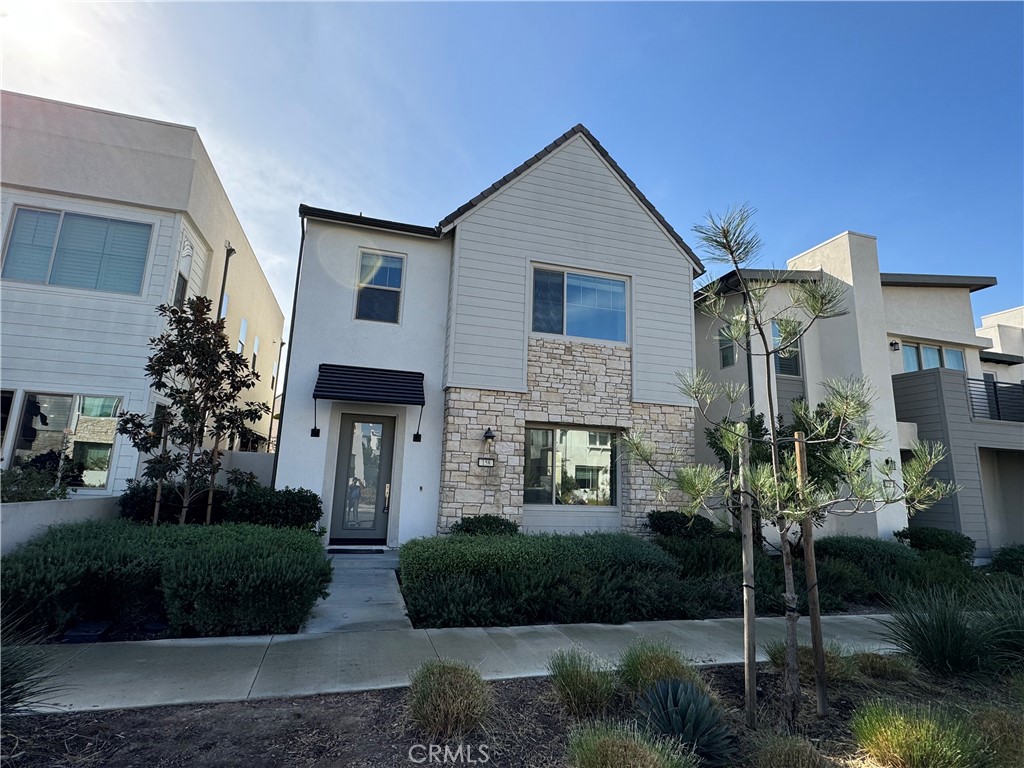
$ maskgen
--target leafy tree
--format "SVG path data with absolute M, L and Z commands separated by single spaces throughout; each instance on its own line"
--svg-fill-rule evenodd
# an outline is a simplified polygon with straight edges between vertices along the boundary
M 168 304 L 159 306 L 156 311 L 167 323 L 166 331 L 149 341 L 152 352 L 145 369 L 153 389 L 169 402 L 152 417 L 138 413 L 122 413 L 117 432 L 126 436 L 137 450 L 152 456 L 145 461 L 144 477 L 157 483 L 158 488 L 153 517 L 154 525 L 158 519 L 164 485 L 168 484 L 181 499 L 182 509 L 179 522 L 184 523 L 190 503 L 205 493 L 207 497 L 206 523 L 210 522 L 216 477 L 220 467 L 220 445 L 230 434 L 244 434 L 270 410 L 266 404 L 258 402 L 239 403 L 240 395 L 260 379 L 243 356 L 231 350 L 224 328 L 224 320 L 211 317 L 211 299 L 200 296 L 187 300 L 182 310 Z M 208 438 L 213 440 L 212 450 L 203 447 Z
M 805 406 L 796 407 L 797 419 L 805 435 L 802 445 L 819 453 L 816 474 L 798 473 L 793 434 L 778 428 L 771 373 L 774 358 L 794 355 L 799 341 L 815 321 L 844 315 L 844 284 L 824 273 L 811 280 L 789 281 L 784 273 L 754 281 L 743 271 L 756 260 L 762 244 L 751 223 L 754 210 L 744 205 L 719 217 L 709 214 L 705 223 L 694 228 L 710 261 L 721 263 L 734 270 L 744 300 L 731 306 L 712 283 L 702 296 L 700 310 L 723 324 L 723 333 L 751 355 L 766 357 L 766 385 L 769 409 L 762 434 L 756 417 L 748 428 L 751 414 L 739 404 L 746 397 L 746 385 L 715 381 L 703 369 L 679 375 L 681 392 L 692 400 L 709 424 L 711 404 L 725 400 L 729 414 L 715 427 L 726 461 L 721 465 L 666 466 L 655 455 L 654 446 L 641 435 L 629 434 L 623 441 L 630 456 L 649 465 L 659 475 L 658 490 L 662 493 L 672 490 L 682 495 L 689 515 L 739 507 L 743 540 L 745 653 L 747 672 L 747 724 L 755 726 L 753 529 L 755 514 L 775 526 L 781 546 L 785 586 L 786 652 L 784 671 L 783 718 L 793 727 L 800 705 L 797 635 L 798 612 L 792 550 L 788 545 L 795 530 L 802 529 L 809 545 L 804 549 L 813 564 L 811 523 L 838 509 L 848 512 L 874 511 L 887 504 L 903 502 L 912 514 L 957 491 L 954 485 L 929 478 L 930 471 L 945 457 L 942 445 L 919 443 L 898 475 L 894 465 L 872 462 L 871 451 L 882 447 L 885 435 L 868 421 L 874 392 L 863 379 L 833 379 L 823 382 L 826 397 L 813 411 Z M 783 283 L 789 290 L 789 303 L 778 311 L 770 308 L 769 293 Z M 812 631 L 817 613 L 816 588 L 811 588 Z

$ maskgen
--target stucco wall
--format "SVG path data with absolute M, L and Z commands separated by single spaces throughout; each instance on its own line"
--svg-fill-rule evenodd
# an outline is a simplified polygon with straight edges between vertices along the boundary
M 112 519 L 118 516 L 115 497 L 109 496 L 95 497 L 80 497 L 76 495 L 71 498 L 63 500 L 11 503 L 0 504 L 0 554 L 6 554 L 18 546 L 41 534 L 54 525 L 102 519 Z
M 598 510 L 584 506 L 560 507 L 523 506 L 526 424 L 643 430 L 656 442 L 660 457 L 676 454 L 680 462 L 691 463 L 694 459 L 694 416 L 691 407 L 633 403 L 629 348 L 535 338 L 530 339 L 527 372 L 528 392 L 522 393 L 452 387 L 446 390 L 444 440 L 439 528 L 442 533 L 462 517 L 479 514 L 499 514 L 524 524 L 527 529 L 567 531 L 622 528 L 640 531 L 648 512 L 657 505 L 651 469 L 619 459 L 620 496 L 618 510 Z M 496 435 L 492 450 L 483 444 L 483 432 L 490 426 Z M 493 458 L 495 467 L 479 468 L 477 458 Z

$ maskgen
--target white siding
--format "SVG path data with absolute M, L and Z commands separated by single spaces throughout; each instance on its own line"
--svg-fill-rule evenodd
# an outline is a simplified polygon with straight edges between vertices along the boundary
M 149 339 L 159 333 L 163 325 L 154 308 L 167 300 L 173 289 L 174 266 L 180 241 L 179 217 L 127 206 L 82 201 L 6 188 L 2 189 L 2 232 L 8 234 L 15 205 L 32 206 L 148 223 L 153 226 L 142 292 L 137 296 L 6 281 L 0 282 L 0 375 L 4 388 L 20 391 L 12 416 L 12 427 L 18 423 L 24 392 L 121 396 L 124 410 L 147 411 L 151 389 L 143 371 L 149 354 Z M 123 438 L 116 438 L 109 488 L 117 492 L 136 473 L 137 453 Z M 9 457 L 16 429 L 10 429 L 3 457 Z
M 631 279 L 630 341 L 632 352 L 634 401 L 688 405 L 676 388 L 676 372 L 693 368 L 692 264 L 582 135 L 577 136 L 466 215 L 456 226 L 454 304 L 448 343 L 447 385 L 511 391 L 526 391 L 526 342 L 530 321 L 530 263 L 538 263 L 597 271 Z

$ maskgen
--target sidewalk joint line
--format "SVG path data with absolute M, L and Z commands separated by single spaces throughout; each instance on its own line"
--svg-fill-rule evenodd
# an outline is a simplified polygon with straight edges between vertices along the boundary
M 246 701 L 250 700 L 253 689 L 261 671 L 271 645 L 276 635 L 272 634 L 268 640 L 264 653 L 258 665 L 252 682 L 245 698 Z

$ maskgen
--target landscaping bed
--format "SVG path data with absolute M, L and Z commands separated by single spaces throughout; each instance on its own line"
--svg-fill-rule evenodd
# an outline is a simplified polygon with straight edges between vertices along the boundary
M 101 766 L 113 768 L 192 766 L 244 767 L 259 766 L 378 768 L 415 765 L 409 758 L 410 747 L 431 742 L 411 725 L 408 716 L 409 689 L 388 690 L 304 698 L 61 715 L 29 716 L 4 723 L 3 755 L 22 754 L 4 765 L 46 768 Z M 866 678 L 831 685 L 832 715 L 821 721 L 815 716 L 811 681 L 805 679 L 805 702 L 800 724 L 801 734 L 834 762 L 821 765 L 868 768 L 878 764 L 859 754 L 849 724 L 855 708 L 881 697 L 914 704 L 948 705 L 964 716 L 998 707 L 1019 717 L 1024 705 L 1024 681 L 1004 679 L 993 681 L 934 677 L 920 672 L 909 681 Z M 578 720 L 563 710 L 548 678 L 489 683 L 495 702 L 493 719 L 484 729 L 469 734 L 460 742 L 477 748 L 486 744 L 490 758 L 486 765 L 502 768 L 566 766 L 567 733 Z M 756 736 L 742 728 L 742 667 L 728 666 L 703 670 L 702 675 L 725 706 L 727 722 L 741 737 L 735 768 L 768 768 L 755 757 L 760 738 L 776 732 L 777 726 L 764 716 Z M 782 677 L 764 666 L 759 679 L 763 713 L 775 711 Z M 630 701 L 620 693 L 607 714 L 614 719 L 631 716 Z M 777 762 L 772 768 L 789 768 L 796 763 Z

